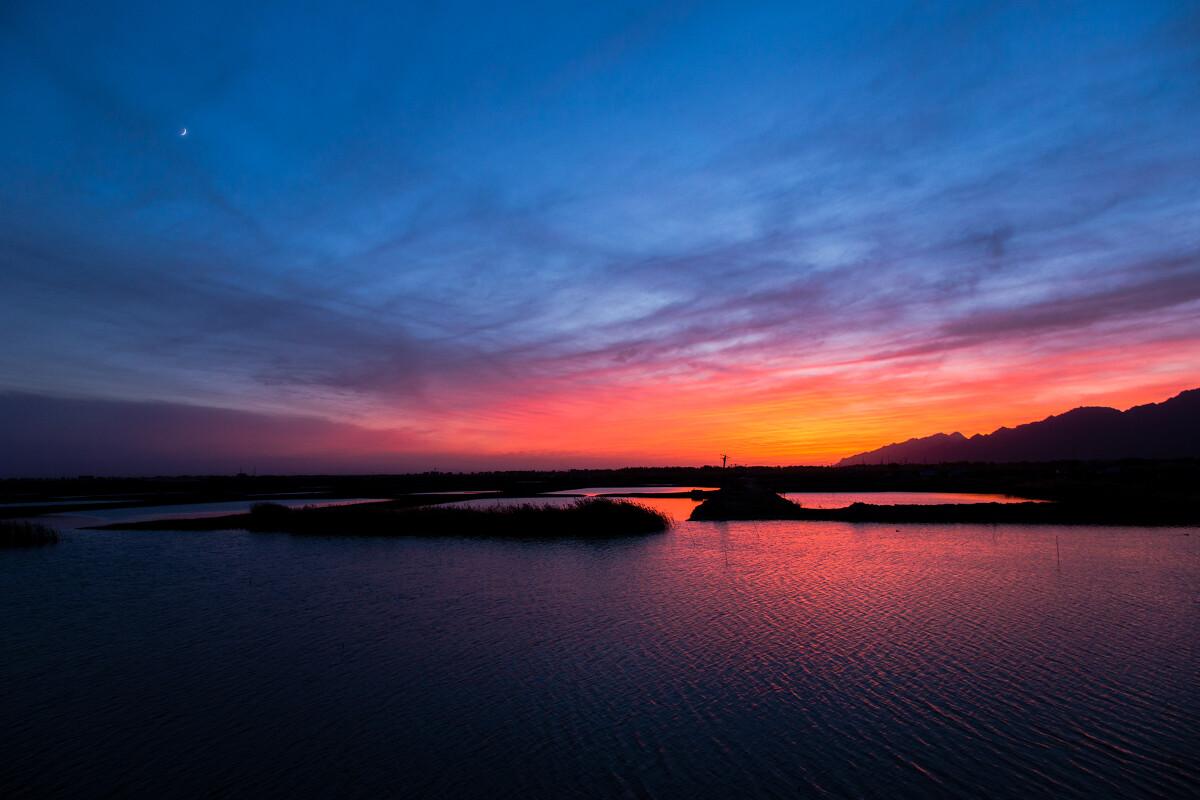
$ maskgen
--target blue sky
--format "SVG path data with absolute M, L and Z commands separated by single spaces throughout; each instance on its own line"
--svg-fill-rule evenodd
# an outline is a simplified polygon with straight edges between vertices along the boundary
M 377 453 L 312 445 L 279 468 L 396 464 L 397 468 L 700 459 L 697 448 L 736 447 L 765 461 L 829 460 L 847 449 L 945 428 L 984 429 L 1087 402 L 1138 403 L 1200 383 L 1200 7 L 1193 3 L 919 4 L 856 3 L 502 4 L 168 3 L 56 4 L 8 2 L 0 14 L 0 282 L 6 309 L 0 324 L 0 390 L 14 410 L 67 400 L 82 417 L 126 403 L 132 428 L 144 403 L 187 416 L 189 428 L 218 431 L 196 462 L 214 470 L 245 455 L 227 445 L 229 412 L 292 422 L 301 440 L 312 425 L 382 433 Z M 133 447 L 82 463 L 58 440 L 35 465 L 15 459 L 0 470 L 166 470 L 168 461 Z M 0 432 L 28 431 L 31 412 L 11 411 Z M 599 415 L 613 420 L 593 441 L 577 430 Z M 814 419 L 812 434 L 787 429 L 785 420 Z M 1006 377 L 1020 390 L 998 398 L 994 386 Z M 727 432 L 697 444 L 698 430 Z

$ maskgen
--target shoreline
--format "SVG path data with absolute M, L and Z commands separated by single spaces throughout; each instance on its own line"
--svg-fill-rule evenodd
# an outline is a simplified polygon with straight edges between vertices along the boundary
M 586 499 L 564 506 L 547 506 L 525 503 L 486 509 L 438 506 L 401 507 L 388 502 L 343 506 L 292 508 L 266 503 L 253 507 L 250 512 L 218 516 L 148 520 L 93 526 L 83 529 L 104 531 L 125 530 L 188 531 L 245 530 L 250 532 L 337 537 L 367 537 L 446 536 L 480 538 L 552 539 L 603 539 L 663 532 L 672 526 L 671 520 L 657 511 L 634 503 L 600 499 Z
M 991 502 L 948 504 L 907 504 L 877 505 L 857 501 L 844 508 L 807 508 L 751 481 L 734 482 L 701 502 L 688 518 L 693 521 L 775 520 L 943 524 L 967 523 L 974 524 L 1157 526 L 1193 527 L 1200 524 L 1199 506 L 1177 499 L 1155 502 L 1152 497 L 1132 501 L 1126 498 L 1088 501 L 1063 501 Z
M 727 514 L 716 512 L 693 514 L 689 519 L 693 521 L 765 521 L 778 520 L 913 524 L 986 524 L 1132 526 L 1161 527 L 1200 527 L 1199 515 L 1179 510 L 1153 510 L 1101 507 L 1092 509 L 1047 502 L 923 505 L 876 505 L 856 503 L 844 508 L 830 509 L 813 509 L 797 506 L 795 510 L 784 513 L 763 513 Z

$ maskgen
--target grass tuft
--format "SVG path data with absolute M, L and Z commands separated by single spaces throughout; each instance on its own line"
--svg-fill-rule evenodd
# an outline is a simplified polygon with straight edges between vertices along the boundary
M 0 547 L 31 547 L 56 544 L 59 540 L 59 535 L 56 530 L 45 525 L 32 522 L 10 521 L 0 521 Z

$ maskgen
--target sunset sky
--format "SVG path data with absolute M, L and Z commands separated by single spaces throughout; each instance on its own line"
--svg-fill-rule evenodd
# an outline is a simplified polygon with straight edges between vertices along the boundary
M 1200 385 L 1200 6 L 1190 2 L 970 3 L 308 3 L 247 2 L 57 4 L 15 1 L 0 7 L 0 475 L 233 471 L 367 471 L 713 463 L 726 451 L 740 464 L 824 463 L 890 442 L 941 431 L 984 432 L 1092 403 L 1126 408 Z

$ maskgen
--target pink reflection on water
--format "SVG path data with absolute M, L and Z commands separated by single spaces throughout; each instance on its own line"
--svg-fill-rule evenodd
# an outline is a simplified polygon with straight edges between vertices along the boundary
M 863 503 L 875 505 L 920 505 L 1043 502 L 1013 496 L 993 494 L 943 492 L 793 492 L 784 493 L 784 497 L 807 508 L 822 509 L 843 508 L 855 503 Z

